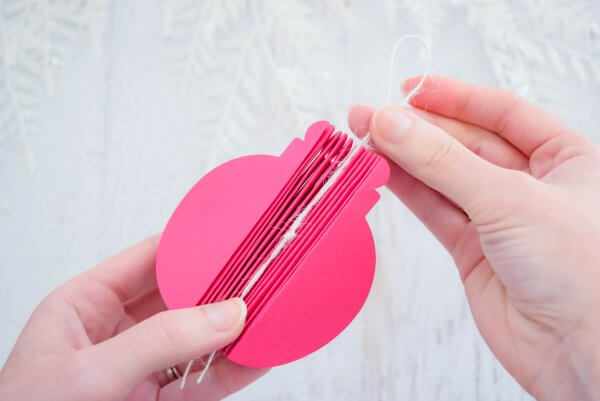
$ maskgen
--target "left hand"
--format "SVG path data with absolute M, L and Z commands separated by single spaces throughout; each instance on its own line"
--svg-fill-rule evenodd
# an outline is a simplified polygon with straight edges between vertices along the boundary
M 211 400 L 220 399 L 244 387 L 265 373 L 266 369 L 257 369 L 241 366 L 224 358 L 216 359 L 201 384 L 196 384 L 197 372 L 191 374 L 183 392 L 179 387 L 181 379 L 169 382 L 164 369 L 174 365 L 183 373 L 185 362 L 219 349 L 233 341 L 242 331 L 246 310 L 244 303 L 239 299 L 185 309 L 166 311 L 157 288 L 154 270 L 155 255 L 159 236 L 155 236 L 144 241 L 69 281 L 51 293 L 37 306 L 0 373 L 0 400 L 71 400 L 134 401 Z M 195 368 L 200 369 L 202 364 L 197 363 Z

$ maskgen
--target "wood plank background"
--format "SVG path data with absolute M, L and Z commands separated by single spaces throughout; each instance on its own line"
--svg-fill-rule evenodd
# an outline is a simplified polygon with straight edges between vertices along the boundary
M 210 135 L 195 118 L 202 98 L 201 89 L 181 100 L 167 58 L 169 44 L 160 33 L 163 10 L 160 0 L 143 2 L 127 1 L 114 2 L 109 11 L 103 57 L 96 57 L 84 44 L 74 45 L 71 62 L 59 73 L 55 93 L 44 101 L 38 112 L 39 130 L 34 148 L 39 169 L 33 174 L 27 173 L 18 141 L 5 142 L 0 157 L 0 193 L 10 205 L 0 217 L 0 299 L 2 314 L 0 346 L 0 361 L 4 360 L 33 307 L 52 288 L 121 249 L 153 233 L 160 231 L 180 198 L 206 170 L 203 151 Z M 232 400 L 524 400 L 529 399 L 492 356 L 475 328 L 451 259 L 424 227 L 384 189 L 382 199 L 370 216 L 378 251 L 378 263 L 374 286 L 365 307 L 349 328 L 325 348 L 297 362 L 276 369 Z M 340 44 L 339 61 L 349 60 L 344 69 L 348 83 L 344 96 L 344 102 L 384 103 L 389 51 L 395 38 L 417 28 L 409 22 L 397 27 L 380 26 L 384 11 L 366 2 L 354 2 L 363 25 Z M 457 9 L 434 49 L 434 71 L 484 84 L 497 85 L 480 43 L 467 24 L 465 12 Z M 278 115 L 265 115 L 263 131 L 247 132 L 247 146 L 234 150 L 239 155 L 256 152 L 279 153 L 293 136 L 302 135 L 306 126 L 299 126 L 296 132 L 276 132 Z M 404 61 L 407 76 L 423 68 L 417 59 Z M 600 136 L 586 123 L 589 135 Z

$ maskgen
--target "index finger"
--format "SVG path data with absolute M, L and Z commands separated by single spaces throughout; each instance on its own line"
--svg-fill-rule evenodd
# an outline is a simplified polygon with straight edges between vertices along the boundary
M 528 157 L 538 148 L 546 142 L 559 135 L 572 132 L 571 130 L 557 119 L 511 92 L 479 86 L 446 77 L 432 76 L 425 80 L 422 91 L 412 98 L 410 103 L 415 107 L 429 111 L 472 124 L 493 132 L 504 138 Z M 403 91 L 407 92 L 416 86 L 421 77 L 414 77 L 405 81 L 402 86 Z
M 154 272 L 156 252 L 161 234 L 156 234 L 123 251 L 84 273 L 94 279 L 100 282 L 108 287 L 116 293 L 122 302 L 132 298 L 156 286 L 156 276 Z

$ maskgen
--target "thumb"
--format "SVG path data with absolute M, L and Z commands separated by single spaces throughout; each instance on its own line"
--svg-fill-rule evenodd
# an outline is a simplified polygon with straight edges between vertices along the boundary
M 89 363 L 109 373 L 112 378 L 118 378 L 122 386 L 129 387 L 150 374 L 178 363 L 194 359 L 223 347 L 233 341 L 242 331 L 246 314 L 246 305 L 239 297 L 222 302 L 186 309 L 172 310 L 159 313 L 109 339 L 90 348 Z M 118 384 L 113 382 L 114 387 Z
M 515 187 L 519 187 L 519 181 L 527 180 L 526 174 L 518 171 L 505 169 L 495 165 L 478 156 L 440 128 L 422 119 L 405 108 L 397 106 L 386 106 L 375 111 L 371 121 L 370 131 L 377 148 L 410 174 L 453 201 L 473 219 L 473 215 L 483 211 L 479 207 L 488 208 L 491 203 L 505 198 L 509 187 L 511 196 L 515 195 Z

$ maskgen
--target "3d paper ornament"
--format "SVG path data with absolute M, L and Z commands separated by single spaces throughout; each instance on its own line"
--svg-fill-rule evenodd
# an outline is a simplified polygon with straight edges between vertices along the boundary
M 281 156 L 253 155 L 231 160 L 209 172 L 185 196 L 169 220 L 160 242 L 156 262 L 158 286 L 168 308 L 180 308 L 215 302 L 242 295 L 249 282 L 264 263 L 264 270 L 244 298 L 248 307 L 246 326 L 240 337 L 223 351 L 228 358 L 243 365 L 258 367 L 271 367 L 298 359 L 320 348 L 342 331 L 360 310 L 370 290 L 375 266 L 375 246 L 365 216 L 380 197 L 375 189 L 387 181 L 390 169 L 384 159 L 366 147 L 357 148 L 352 140 L 324 120 L 310 125 L 304 140 L 294 139 Z M 274 254 L 274 250 L 285 238 L 294 222 L 299 224 L 293 238 L 288 238 L 281 250 Z M 299 222 L 303 209 L 308 213 Z

